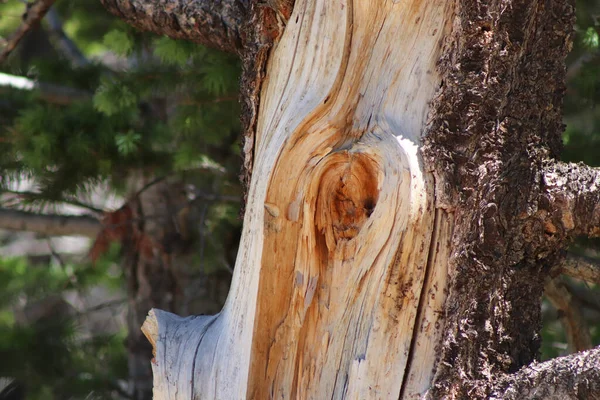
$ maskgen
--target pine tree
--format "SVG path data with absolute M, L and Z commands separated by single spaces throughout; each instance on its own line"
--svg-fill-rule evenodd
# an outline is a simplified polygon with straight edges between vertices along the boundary
M 138 330 L 149 308 L 159 306 L 181 314 L 216 312 L 222 306 L 227 290 L 239 235 L 239 209 L 243 193 L 238 178 L 241 164 L 239 110 L 237 93 L 240 65 L 232 56 L 187 42 L 139 32 L 109 15 L 98 2 L 62 2 L 55 4 L 38 27 L 34 28 L 1 66 L 0 141 L 0 188 L 3 192 L 1 210 L 6 220 L 31 221 L 25 226 L 41 235 L 81 234 L 94 236 L 94 243 L 85 259 L 56 255 L 53 260 L 3 259 L 0 271 L 4 275 L 0 352 L 12 361 L 0 374 L 24 383 L 28 398 L 84 398 L 86 393 L 117 398 L 125 393 L 139 399 L 151 397 L 150 346 Z M 60 294 L 106 284 L 106 275 L 115 277 L 110 282 L 128 293 L 128 329 L 111 337 L 87 337 L 80 331 L 86 310 L 71 311 Z M 20 298 L 29 308 L 53 298 L 63 307 L 43 311 L 53 324 L 41 324 L 36 320 L 15 320 L 12 310 L 24 309 L 16 304 Z M 0 32 L 7 37 L 20 26 L 25 4 L 11 0 L 0 5 Z M 107 191 L 101 196 L 116 196 L 122 199 L 118 209 L 106 209 L 93 201 L 99 187 Z M 65 203 L 90 217 L 58 216 Z M 52 224 L 52 218 L 62 218 L 63 224 Z M 53 364 L 42 363 L 45 356 L 53 359 Z M 23 189 L 24 180 L 31 188 Z

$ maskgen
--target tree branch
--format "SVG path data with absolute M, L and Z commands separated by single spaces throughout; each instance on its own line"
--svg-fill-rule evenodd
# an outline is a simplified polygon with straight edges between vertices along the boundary
M 600 265 L 594 260 L 584 256 L 580 256 L 572 254 L 568 254 L 566 258 L 562 264 L 558 265 L 553 274 L 564 274 L 573 278 L 581 280 L 590 283 L 600 285 Z
M 600 312 L 600 296 L 598 296 L 597 291 L 590 288 L 586 288 L 579 285 L 575 285 L 568 282 L 563 281 L 563 283 L 569 291 L 573 297 L 577 299 L 578 303 L 582 306 L 598 313 Z M 590 323 L 594 324 L 598 322 L 587 319 L 586 320 Z
M 568 342 L 571 348 L 576 351 L 586 350 L 592 348 L 592 342 L 588 326 L 581 312 L 581 306 L 576 298 L 574 298 L 569 290 L 563 283 L 560 278 L 556 278 L 547 280 L 545 287 L 545 294 L 548 299 L 559 312 L 559 316 L 564 325 Z
M 91 238 L 95 238 L 101 229 L 101 223 L 95 218 L 87 216 L 63 215 L 53 215 L 32 213 L 18 210 L 0 209 L 0 229 L 20 231 L 29 231 L 43 234 L 51 236 L 72 235 L 86 236 Z
M 495 384 L 491 394 L 488 398 L 497 399 L 517 399 L 521 400 L 532 399 L 559 399 L 563 400 L 588 399 L 600 399 L 600 391 L 600 348 L 598 347 L 594 349 L 557 358 L 541 363 L 533 363 L 513 374 L 504 376 Z
M 65 105 L 78 101 L 89 100 L 93 96 L 87 92 L 73 88 L 46 83 L 42 83 L 23 77 L 0 73 L 0 87 L 9 87 L 22 90 L 37 90 L 41 98 L 46 101 L 51 103 Z
M 577 164 L 560 162 L 552 162 L 543 167 L 542 177 L 543 181 L 542 196 L 539 206 L 549 212 L 545 221 L 545 229 L 547 233 L 552 234 L 561 233 L 568 237 L 583 235 L 591 237 L 600 236 L 600 169 L 587 166 L 581 163 Z
M 90 64 L 89 60 L 86 58 L 75 44 L 64 32 L 60 18 L 55 8 L 51 8 L 46 15 L 46 19 L 49 28 L 48 32 L 52 40 L 54 45 L 71 63 L 75 67 L 82 67 Z
M 160 0 L 156 1 L 146 0 L 100 0 L 106 9 L 113 14 L 136 28 L 164 35 L 177 39 L 186 39 L 228 52 L 238 53 L 242 47 L 242 27 L 247 16 L 248 8 L 248 0 Z
M 0 53 L 0 63 L 4 62 L 20 41 L 26 34 L 30 30 L 41 20 L 56 0 L 38 0 L 33 3 L 27 5 L 27 9 L 23 16 L 23 21 L 14 33 L 8 38 L 4 47 Z

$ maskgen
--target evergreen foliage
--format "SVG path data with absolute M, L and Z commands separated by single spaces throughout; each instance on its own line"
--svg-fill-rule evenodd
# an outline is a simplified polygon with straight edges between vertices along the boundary
M 238 88 L 240 65 L 236 57 L 190 43 L 138 32 L 107 13 L 97 0 L 71 1 L 62 0 L 54 5 L 67 38 L 73 42 L 87 60 L 84 66 L 76 66 L 50 35 L 47 21 L 20 43 L 7 62 L 0 66 L 0 72 L 46 84 L 29 91 L 0 85 L 0 193 L 14 192 L 24 180 L 29 180 L 33 189 L 19 192 L 16 202 L 0 196 L 0 206 L 49 212 L 61 204 L 83 204 L 99 184 L 126 198 L 131 195 L 132 176 L 145 176 L 147 180 L 163 177 L 174 178 L 193 188 L 192 192 L 213 195 L 217 200 L 193 200 L 201 218 L 198 223 L 200 250 L 196 258 L 197 274 L 217 273 L 233 263 L 240 226 L 238 202 L 218 202 L 218 196 L 242 198 L 242 190 L 238 178 L 241 163 Z M 123 398 L 127 372 L 126 331 L 96 335 L 84 332 L 84 314 L 51 310 L 52 317 L 34 321 L 16 321 L 14 311 L 73 291 L 82 292 L 94 286 L 125 289 L 124 275 L 113 271 L 119 264 L 119 252 L 113 249 L 92 266 L 89 261 L 40 262 L 30 258 L 0 258 L 0 372 L 0 377 L 10 377 L 24 383 L 28 399 Z M 0 2 L 0 36 L 5 37 L 18 26 L 25 5 L 17 0 Z M 57 97 L 56 91 L 77 94 L 71 98 Z

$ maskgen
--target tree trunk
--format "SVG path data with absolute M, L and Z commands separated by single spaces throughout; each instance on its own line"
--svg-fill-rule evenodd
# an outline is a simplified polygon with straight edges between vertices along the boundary
M 564 59 L 570 45 L 574 11 L 566 0 L 351 1 L 297 0 L 290 17 L 285 1 L 252 6 L 249 19 L 257 26 L 245 36 L 255 40 L 245 58 L 246 124 L 252 132 L 244 150 L 252 172 L 241 243 L 229 297 L 219 315 L 183 318 L 154 309 L 142 328 L 154 347 L 154 395 L 156 399 L 375 398 L 600 398 L 597 350 L 539 365 L 534 364 L 540 341 L 540 301 L 548 268 L 561 259 L 565 244 L 575 234 L 598 234 L 600 179 L 596 170 L 553 162 L 560 149 L 562 98 L 564 91 Z M 279 39 L 266 57 L 270 42 L 265 37 Z M 262 64 L 268 58 L 264 81 Z M 264 11 L 275 4 L 275 14 Z
M 195 214 L 186 194 L 182 183 L 163 181 L 151 184 L 140 192 L 120 210 L 110 215 L 120 221 L 104 221 L 105 226 L 114 227 L 119 233 L 123 250 L 122 262 L 127 282 L 128 308 L 127 322 L 128 336 L 127 341 L 130 384 L 129 390 L 132 399 L 145 400 L 152 398 L 152 374 L 150 361 L 152 357 L 152 348 L 139 329 L 149 310 L 156 307 L 182 315 L 215 313 L 219 310 L 224 300 L 221 292 L 228 287 L 228 277 L 220 277 L 216 274 L 206 276 L 191 264 L 196 253 L 192 245 L 194 237 L 189 231 L 192 224 L 204 223 L 204 221 L 190 221 Z M 112 235 L 105 230 L 101 233 L 100 237 Z

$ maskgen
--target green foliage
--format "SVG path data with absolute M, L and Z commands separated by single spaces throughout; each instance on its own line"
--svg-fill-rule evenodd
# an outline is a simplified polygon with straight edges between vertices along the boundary
M 100 184 L 125 197 L 131 196 L 132 176 L 177 178 L 200 193 L 242 196 L 238 176 L 241 160 L 239 156 L 240 127 L 239 122 L 238 81 L 241 68 L 237 58 L 191 43 L 138 32 L 107 13 L 98 0 L 83 0 L 75 2 L 58 1 L 55 5 L 66 35 L 90 62 L 85 66 L 74 68 L 68 57 L 52 39 L 41 46 L 24 41 L 7 63 L 0 65 L 0 71 L 83 93 L 70 101 L 58 100 L 43 87 L 30 91 L 2 88 L 0 106 L 0 190 L 15 190 L 15 184 L 28 178 L 34 189 L 20 197 L 19 208 L 50 208 L 65 201 L 78 202 Z M 58 264 L 0 257 L 0 358 L 0 376 L 11 376 L 28 383 L 28 399 L 116 398 L 115 381 L 127 378 L 125 332 L 112 336 L 82 335 L 83 316 L 68 314 L 53 321 L 25 324 L 19 322 L 12 311 L 23 301 L 29 304 L 69 292 L 80 292 L 96 286 L 124 290 L 124 277 L 113 261 L 118 260 L 118 249 L 112 249 L 105 260 L 100 260 L 93 267 L 86 262 Z M 197 268 L 200 273 L 211 273 L 233 265 L 240 226 L 238 204 L 200 201 L 190 202 L 197 221 Z M 20 23 L 24 5 L 17 0 L 0 3 L 0 36 L 5 37 Z M 38 36 L 44 39 L 49 33 L 43 29 Z M 15 17 L 5 18 L 7 10 Z M 224 240 L 212 240 L 215 235 Z
M 129 88 L 121 82 L 107 79 L 102 79 L 101 83 L 96 92 L 93 99 L 94 107 L 100 112 L 109 117 L 119 113 L 127 114 L 135 112 L 138 100 L 136 94 Z
M 599 37 L 598 33 L 594 27 L 588 27 L 585 32 L 583 36 L 583 44 L 587 47 L 593 50 L 599 47 Z
M 116 138 L 116 144 L 119 151 L 122 155 L 128 155 L 136 151 L 139 143 L 141 139 L 141 135 L 130 130 L 125 134 L 120 134 L 116 135 L 115 140 Z
M 60 265 L 51 264 L 35 265 L 22 258 L 0 258 L 0 345 L 0 376 L 10 376 L 26 384 L 28 399 L 51 399 L 84 398 L 92 392 L 99 396 L 108 397 L 116 380 L 127 378 L 126 355 L 123 345 L 124 332 L 114 335 L 80 336 L 80 326 L 85 314 L 74 314 L 63 306 L 53 308 L 41 317 L 31 317 L 26 321 L 17 322 L 10 310 L 22 301 L 39 308 L 54 303 L 57 294 L 65 290 L 81 291 L 88 287 L 104 283 L 109 287 L 122 286 L 122 276 L 108 273 L 118 256 L 118 248 L 114 248 L 93 267 L 89 264 L 83 265 L 74 264 Z
M 105 46 L 119 55 L 125 56 L 130 54 L 133 49 L 134 43 L 131 37 L 125 32 L 120 30 L 112 30 L 104 35 L 103 42 Z
M 154 40 L 154 55 L 160 59 L 162 63 L 169 65 L 183 67 L 195 53 L 199 58 L 206 52 L 204 48 L 195 45 L 189 42 L 172 40 L 167 37 L 162 37 Z

